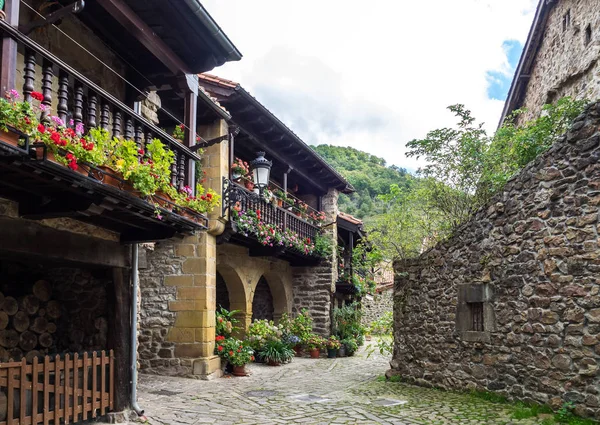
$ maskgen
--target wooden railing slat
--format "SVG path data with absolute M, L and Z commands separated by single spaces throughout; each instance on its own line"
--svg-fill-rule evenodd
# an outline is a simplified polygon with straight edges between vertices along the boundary
M 44 361 L 44 385 L 43 396 L 44 400 L 43 409 L 43 419 L 44 425 L 48 425 L 50 419 L 49 404 L 49 400 L 50 382 L 49 378 L 50 370 L 50 358 L 47 356 L 45 356 Z
M 59 425 L 59 419 L 60 419 L 59 415 L 60 401 L 60 359 L 59 355 L 56 355 L 55 360 L 55 365 L 54 372 L 55 370 L 54 381 L 54 395 L 55 399 L 54 404 L 54 423 Z
M 69 406 L 70 402 L 70 396 L 69 398 L 70 390 L 69 386 L 70 382 L 70 369 L 69 361 L 70 357 L 68 353 L 65 354 L 64 369 L 64 398 L 63 396 L 64 402 L 64 421 L 65 425 L 68 425 L 69 421 L 69 416 L 70 410 Z
M 102 351 L 101 354 L 101 392 L 100 390 L 101 396 L 101 414 L 106 414 L 105 410 L 106 406 L 105 399 L 104 395 L 106 391 L 106 355 L 105 351 Z
M 38 363 L 38 358 L 34 357 L 33 361 L 32 370 L 32 422 L 38 423 L 37 417 L 38 407 L 38 380 L 39 376 Z
M 73 359 L 73 413 L 72 422 L 78 422 L 78 408 L 79 404 L 78 399 L 79 389 L 78 391 L 79 385 L 78 360 L 78 353 L 75 353 Z
M 7 421 L 8 425 L 12 425 L 14 416 L 14 371 L 12 367 L 8 369 L 8 379 L 7 392 L 8 390 L 7 399 L 8 404 L 7 409 Z
M 88 360 L 88 354 L 86 351 L 83 355 L 83 393 L 82 402 L 84 407 L 83 408 L 82 418 L 84 421 L 88 419 L 88 412 L 87 405 L 89 392 L 88 387 L 88 369 L 89 365 Z
M 96 418 L 97 400 L 97 355 L 95 350 L 92 355 L 92 418 Z
M 110 382 L 109 395 L 109 408 L 112 412 L 114 403 L 114 352 L 111 348 L 110 352 L 110 363 L 109 378 Z

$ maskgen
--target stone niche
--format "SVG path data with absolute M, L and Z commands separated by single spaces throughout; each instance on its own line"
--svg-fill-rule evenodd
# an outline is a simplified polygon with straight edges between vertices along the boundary
M 112 282 L 111 273 L 106 269 L 87 269 L 49 266 L 30 261 L 0 260 L 0 362 L 10 359 L 19 360 L 24 356 L 30 361 L 36 356 L 89 351 L 106 350 L 108 333 L 107 306 L 107 288 Z

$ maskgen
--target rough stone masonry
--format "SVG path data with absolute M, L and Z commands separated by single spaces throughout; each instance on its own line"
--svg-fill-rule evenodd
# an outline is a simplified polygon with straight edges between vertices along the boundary
M 598 244 L 600 193 L 600 103 L 592 103 L 575 121 L 570 131 L 508 183 L 503 191 L 456 232 L 454 237 L 422 254 L 418 259 L 394 264 L 396 274 L 394 291 L 395 343 L 391 374 L 398 374 L 409 381 L 421 384 L 456 389 L 478 388 L 500 392 L 512 398 L 549 404 L 556 409 L 568 400 L 576 404 L 576 413 L 600 418 L 600 249 Z

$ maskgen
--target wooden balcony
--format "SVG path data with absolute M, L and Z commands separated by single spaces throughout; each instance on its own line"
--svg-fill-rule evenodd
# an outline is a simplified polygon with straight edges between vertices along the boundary
M 304 219 L 288 209 L 277 206 L 274 202 L 269 202 L 237 183 L 227 181 L 224 186 L 224 192 L 223 206 L 224 212 L 229 207 L 243 212 L 247 211 L 260 212 L 260 219 L 263 223 L 275 226 L 279 232 L 290 231 L 297 235 L 299 239 L 314 241 L 321 231 L 320 227 Z M 242 232 L 234 219 L 230 219 L 228 229 L 220 239 L 220 242 L 231 242 L 249 247 L 250 256 L 262 257 L 269 256 L 280 258 L 288 261 L 295 266 L 316 265 L 321 259 L 317 254 L 308 254 L 294 247 L 284 246 L 272 246 L 260 244 L 255 235 Z
M 33 219 L 69 217 L 120 233 L 123 243 L 158 240 L 191 233 L 207 227 L 207 218 L 199 214 L 196 220 L 186 218 L 164 208 L 155 205 L 127 191 L 102 183 L 104 173 L 84 164 L 82 168 L 89 171 L 86 176 L 36 155 L 27 139 L 23 149 L 0 142 L 0 196 L 19 202 L 19 215 Z M 101 127 L 107 130 L 114 136 L 134 140 L 141 150 L 147 142 L 158 139 L 174 153 L 175 161 L 170 172 L 171 183 L 176 187 L 195 186 L 194 165 L 200 158 L 187 147 L 145 119 L 115 97 L 5 22 L 0 20 L 0 31 L 3 37 L 14 39 L 25 60 L 23 75 L 22 93 L 25 100 L 30 100 L 32 91 L 40 85 L 46 110 L 39 119 L 45 122 L 52 111 L 65 122 L 83 123 L 86 129 Z M 53 99 L 53 87 L 57 87 L 57 96 Z

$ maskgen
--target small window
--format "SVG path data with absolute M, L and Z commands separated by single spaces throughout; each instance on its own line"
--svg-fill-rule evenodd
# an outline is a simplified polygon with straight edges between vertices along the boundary
M 482 332 L 484 331 L 484 309 L 483 302 L 473 302 L 471 303 L 467 303 L 469 307 L 469 310 L 471 318 L 471 331 L 475 331 Z
M 571 19 L 570 14 L 570 10 L 569 8 L 563 17 L 563 32 L 564 32 L 570 27 Z
M 585 30 L 584 41 L 584 45 L 587 46 L 591 42 L 592 38 L 592 31 L 591 26 L 592 25 L 588 24 Z

